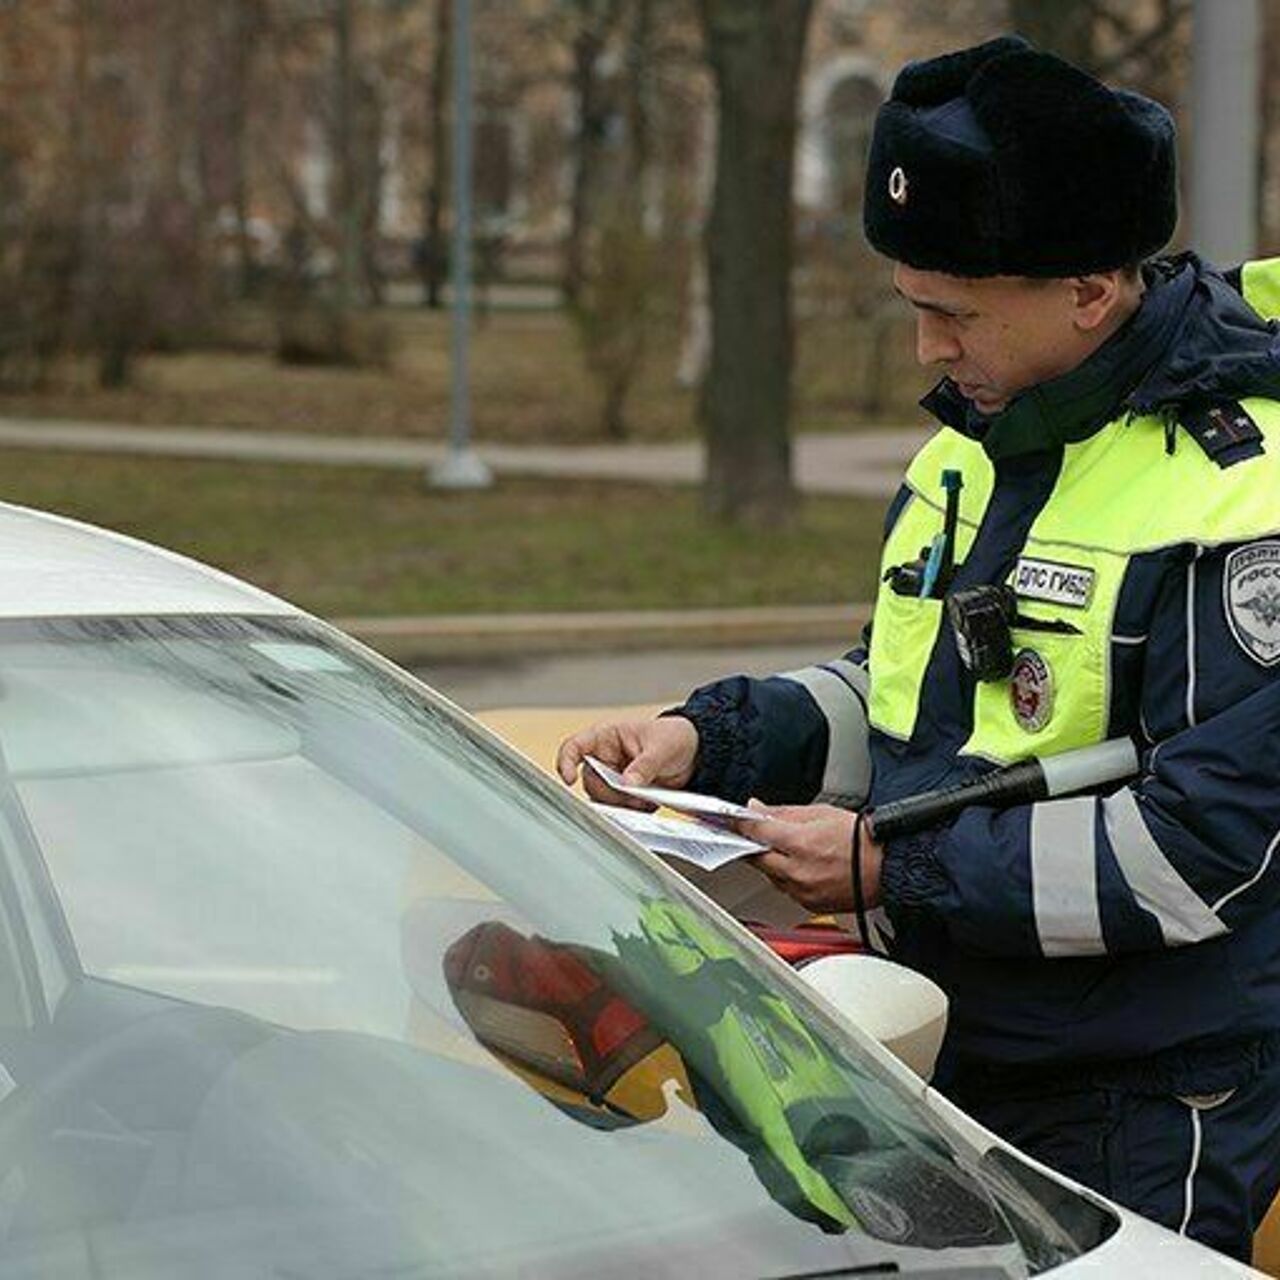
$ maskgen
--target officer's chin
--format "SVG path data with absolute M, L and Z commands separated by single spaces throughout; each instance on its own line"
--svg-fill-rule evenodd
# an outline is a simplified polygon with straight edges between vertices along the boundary
M 997 395 L 988 389 L 979 385 L 967 384 L 961 381 L 956 381 L 956 386 L 962 396 L 970 402 L 981 413 L 986 416 L 999 412 L 1007 406 L 1010 398 Z

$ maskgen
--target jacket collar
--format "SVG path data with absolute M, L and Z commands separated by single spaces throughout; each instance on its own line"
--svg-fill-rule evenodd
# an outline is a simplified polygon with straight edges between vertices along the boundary
M 1005 409 L 987 418 L 945 377 L 920 402 L 939 421 L 979 441 L 992 461 L 1056 448 L 1086 439 L 1124 412 L 1149 413 L 1192 402 L 1254 394 L 1280 396 L 1280 336 L 1260 319 L 1221 276 L 1209 269 L 1192 253 L 1153 263 L 1146 271 L 1147 288 L 1141 306 L 1119 331 L 1073 370 L 1019 394 Z

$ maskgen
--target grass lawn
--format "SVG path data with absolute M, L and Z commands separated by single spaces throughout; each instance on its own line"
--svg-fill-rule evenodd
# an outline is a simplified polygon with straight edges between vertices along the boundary
M 692 490 L 582 482 L 510 480 L 478 495 L 431 492 L 413 472 L 273 466 L 11 451 L 0 454 L 0 497 L 115 528 L 204 559 L 326 616 L 851 602 L 871 598 L 884 504 L 851 498 L 809 498 L 792 530 L 767 536 L 724 530 L 702 519 Z
M 88 367 L 65 368 L 51 386 L 34 393 L 0 392 L 0 415 L 65 418 L 166 425 L 202 425 L 345 434 L 444 437 L 449 421 L 449 317 L 401 306 L 382 312 L 396 332 L 394 364 L 387 371 L 281 366 L 267 351 L 271 337 L 271 317 L 261 310 L 244 309 L 235 320 L 237 341 L 261 348 L 147 356 L 139 362 L 134 387 L 106 392 L 93 385 Z M 574 331 L 562 311 L 495 311 L 476 328 L 472 354 L 473 424 L 479 441 L 551 442 L 600 439 L 598 390 L 585 371 Z M 851 429 L 868 420 L 900 424 L 918 419 L 915 403 L 928 381 L 913 365 L 909 323 L 886 348 L 881 382 L 888 402 L 869 416 L 860 384 L 868 378 L 868 356 L 857 330 L 838 318 L 808 318 L 798 328 L 794 429 L 800 430 Z M 629 405 L 631 436 L 642 441 L 694 436 L 696 394 L 675 384 L 680 334 L 675 328 L 658 335 Z

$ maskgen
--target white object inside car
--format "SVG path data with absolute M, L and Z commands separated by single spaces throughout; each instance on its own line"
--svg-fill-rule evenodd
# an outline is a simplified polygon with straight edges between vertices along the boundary
M 844 1016 L 877 1041 L 926 1082 L 932 1074 L 947 1024 L 947 998 L 941 989 L 925 976 L 880 957 L 869 955 L 840 955 L 819 958 L 800 969 L 800 976 Z

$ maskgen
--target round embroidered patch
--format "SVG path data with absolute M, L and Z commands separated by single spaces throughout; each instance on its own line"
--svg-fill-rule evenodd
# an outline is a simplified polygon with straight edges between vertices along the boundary
M 888 190 L 891 200 L 900 205 L 905 205 L 908 197 L 908 181 L 904 169 L 900 166 L 894 168 L 889 176 Z
M 1033 649 L 1022 649 L 1015 656 L 1010 681 L 1010 694 L 1013 713 L 1019 725 L 1028 732 L 1034 733 L 1043 729 L 1053 714 L 1054 684 L 1051 670 L 1042 656 Z
M 1223 578 L 1223 597 L 1226 619 L 1236 641 L 1253 660 L 1266 667 L 1280 662 L 1280 542 L 1268 541 L 1239 548 L 1226 557 Z

